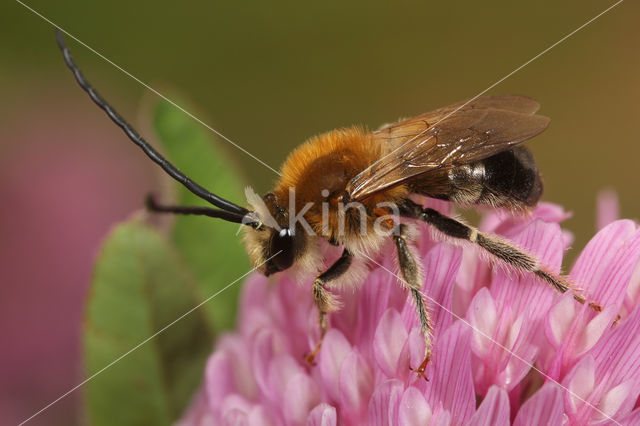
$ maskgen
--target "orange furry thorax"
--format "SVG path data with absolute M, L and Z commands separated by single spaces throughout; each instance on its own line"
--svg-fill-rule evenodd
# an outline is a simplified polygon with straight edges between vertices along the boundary
M 312 207 L 305 213 L 305 217 L 312 227 L 322 224 L 322 202 L 328 202 L 330 206 L 329 229 L 335 218 L 334 212 L 337 202 L 341 200 L 346 188 L 351 179 L 388 153 L 387 147 L 361 127 L 350 127 L 329 132 L 313 137 L 293 151 L 288 157 L 282 167 L 282 174 L 272 193 L 280 206 L 287 211 L 290 204 L 291 187 L 295 196 L 295 212 L 300 211 L 308 203 L 314 203 Z M 373 215 L 373 211 L 378 203 L 385 201 L 393 202 L 406 195 L 406 189 L 401 187 L 370 198 L 363 204 L 369 214 Z M 317 229 L 318 234 L 326 234 L 327 230 Z
M 288 156 L 281 169 L 282 175 L 275 187 L 274 193 L 279 200 L 288 200 L 289 194 L 289 188 L 295 188 L 296 194 L 296 204 L 309 202 L 318 200 L 321 196 L 322 189 L 331 192 L 344 190 L 349 180 L 380 158 L 384 147 L 373 138 L 371 134 L 358 127 L 352 127 L 329 132 L 313 137 L 297 148 Z

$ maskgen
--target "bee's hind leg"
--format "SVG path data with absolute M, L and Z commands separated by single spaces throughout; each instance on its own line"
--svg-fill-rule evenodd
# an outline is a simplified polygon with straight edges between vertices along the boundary
M 431 324 L 431 322 L 422 291 L 420 290 L 422 286 L 421 271 L 407 244 L 406 225 L 401 224 L 394 236 L 394 241 L 397 248 L 400 271 L 405 285 L 411 293 L 420 320 L 421 328 L 425 343 L 425 356 L 423 362 L 415 369 L 409 367 L 421 377 L 426 378 L 424 373 L 431 358 L 432 342 L 431 338 L 433 330 Z
M 540 265 L 537 258 L 504 239 L 496 235 L 484 233 L 475 228 L 442 214 L 432 208 L 425 208 L 409 200 L 401 206 L 401 215 L 407 217 L 425 221 L 447 236 L 468 241 L 477 245 L 505 264 L 518 270 L 532 273 L 561 293 L 571 291 L 575 300 L 582 304 L 587 302 L 586 297 L 579 292 L 581 291 L 563 276 L 552 273 Z M 589 307 L 598 312 L 602 310 L 602 306 L 594 302 L 588 302 Z
M 305 361 L 311 365 L 315 365 L 315 359 L 320 349 L 327 330 L 327 317 L 328 313 L 340 309 L 340 304 L 337 298 L 326 289 L 325 284 L 343 275 L 350 267 L 352 260 L 352 255 L 345 248 L 340 258 L 335 262 L 323 273 L 315 278 L 313 286 L 313 295 L 315 304 L 318 309 L 318 320 L 320 331 L 320 338 L 311 353 L 305 355 Z

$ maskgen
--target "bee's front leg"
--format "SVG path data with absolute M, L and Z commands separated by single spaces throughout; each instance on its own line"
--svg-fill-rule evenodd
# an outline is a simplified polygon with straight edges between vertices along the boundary
M 307 354 L 305 357 L 306 362 L 312 365 L 315 365 L 315 359 L 320 349 L 322 342 L 327 330 L 327 314 L 340 308 L 340 304 L 337 298 L 328 291 L 325 286 L 329 282 L 336 279 L 344 274 L 350 267 L 352 260 L 352 255 L 345 248 L 340 258 L 322 274 L 315 278 L 313 286 L 313 293 L 314 301 L 319 311 L 318 320 L 321 334 L 319 340 L 311 353 Z

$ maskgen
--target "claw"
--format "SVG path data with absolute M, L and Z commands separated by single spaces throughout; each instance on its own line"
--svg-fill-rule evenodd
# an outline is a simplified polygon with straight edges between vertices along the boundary
M 621 319 L 621 315 L 619 314 L 618 314 L 615 319 L 612 325 L 612 328 L 616 326 Z
M 429 379 L 425 376 L 425 371 L 427 366 L 430 361 L 430 356 L 427 356 L 420 365 L 417 369 L 410 367 L 409 368 L 411 371 L 416 373 L 419 379 L 420 378 L 424 378 L 428 383 Z
M 304 359 L 307 364 L 311 366 L 315 366 L 316 364 L 315 359 L 319 352 L 322 343 L 321 339 L 316 345 L 314 349 L 311 353 L 304 355 Z
M 316 354 L 312 352 L 313 353 L 311 353 L 304 355 L 304 361 L 310 366 L 315 366 L 316 364 L 315 360 Z

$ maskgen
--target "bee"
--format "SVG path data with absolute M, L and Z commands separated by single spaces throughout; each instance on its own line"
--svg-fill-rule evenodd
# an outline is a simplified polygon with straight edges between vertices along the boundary
M 423 378 L 432 353 L 432 324 L 422 291 L 423 275 L 412 248 L 417 223 L 426 222 L 437 232 L 451 240 L 476 244 L 500 264 L 523 273 L 532 274 L 561 293 L 570 291 L 577 302 L 584 304 L 587 300 L 565 276 L 552 273 L 535 257 L 503 238 L 485 232 L 415 201 L 418 196 L 450 201 L 459 206 L 486 206 L 516 213 L 528 212 L 537 204 L 544 189 L 532 152 L 520 144 L 545 131 L 551 119 L 536 114 L 540 106 L 535 100 L 522 96 L 486 96 L 455 104 L 384 126 L 371 133 L 358 126 L 331 131 L 312 138 L 293 151 L 283 164 L 280 177 L 273 190 L 261 197 L 247 189 L 248 208 L 240 206 L 206 190 L 177 169 L 137 133 L 96 91 L 83 77 L 58 29 L 57 41 L 67 65 L 82 88 L 148 157 L 189 190 L 215 207 L 166 206 L 149 197 L 147 205 L 152 212 L 207 216 L 245 225 L 245 239 L 249 257 L 259 271 L 267 275 L 289 270 L 307 276 L 314 274 L 312 296 L 318 311 L 320 339 L 305 359 L 313 365 L 327 329 L 327 315 L 341 307 L 339 301 L 330 291 L 331 286 L 361 281 L 356 260 L 375 254 L 391 238 L 394 242 L 402 284 L 410 294 L 416 308 L 425 342 L 424 360 L 414 371 Z M 343 248 L 341 255 L 324 271 L 323 242 Z M 598 311 L 601 305 L 589 301 L 589 306 Z

